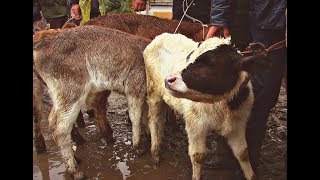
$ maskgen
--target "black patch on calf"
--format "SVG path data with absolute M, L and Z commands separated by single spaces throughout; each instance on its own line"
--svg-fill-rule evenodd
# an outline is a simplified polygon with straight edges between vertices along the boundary
M 191 54 L 192 55 L 195 50 L 194 50 L 192 51 L 190 52 L 192 53 L 189 53 L 186 59 L 186 61 L 187 63 L 190 59 Z M 199 42 L 197 47 L 199 47 L 202 43 L 203 42 Z
M 232 100 L 227 103 L 229 107 L 231 110 L 235 110 L 238 109 L 241 104 L 248 98 L 249 94 L 249 89 L 247 86 L 243 88 L 236 94 L 235 95 Z
M 199 91 L 203 93 L 217 95 L 222 95 L 232 90 L 238 81 L 241 68 L 240 62 L 241 56 L 231 45 L 224 44 L 217 47 L 216 49 L 210 50 L 204 53 L 197 58 L 194 63 L 190 64 L 187 68 L 182 71 L 181 75 L 183 80 L 188 88 Z
M 190 52 L 192 53 L 189 53 L 186 59 L 186 63 L 187 62 L 190 60 L 190 56 L 193 54 L 194 50 L 192 51 Z

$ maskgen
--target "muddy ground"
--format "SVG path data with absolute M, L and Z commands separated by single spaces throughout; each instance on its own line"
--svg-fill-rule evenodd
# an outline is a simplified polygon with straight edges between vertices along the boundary
M 165 140 L 163 141 L 161 163 L 157 169 L 153 169 L 149 152 L 140 157 L 137 157 L 131 147 L 132 143 L 131 138 L 131 127 L 127 113 L 127 105 L 125 97 L 116 93 L 112 93 L 109 99 L 109 107 L 107 115 L 113 129 L 113 133 L 115 140 L 115 144 L 107 144 L 104 140 L 100 138 L 99 130 L 91 118 L 85 118 L 86 126 L 84 129 L 80 129 L 80 132 L 87 141 L 83 146 L 77 146 L 76 154 L 81 160 L 80 169 L 85 172 L 88 178 L 93 180 L 98 179 L 119 180 L 123 179 L 134 180 L 150 179 L 155 180 L 169 179 L 176 180 L 187 180 L 191 179 L 192 170 L 187 148 L 188 147 L 187 138 L 182 120 L 178 121 L 178 128 L 176 129 L 166 126 L 165 135 Z M 259 170 L 260 179 L 267 180 L 281 180 L 286 179 L 287 172 L 286 168 L 287 152 L 287 97 L 283 86 L 277 105 L 273 108 L 268 121 L 268 127 L 262 151 L 262 164 Z M 47 153 L 43 154 L 37 154 L 34 147 L 33 156 L 33 179 L 37 180 L 58 179 L 72 179 L 65 172 L 65 168 L 58 148 L 47 128 L 47 121 L 43 120 L 41 124 L 47 147 Z M 226 168 L 214 168 L 210 166 L 204 166 L 202 170 L 202 179 L 229 180 L 233 180 L 238 171 Z M 214 156 L 215 143 L 213 139 L 216 136 L 212 133 L 208 139 L 208 146 L 212 154 L 208 156 L 207 161 L 213 161 L 209 158 Z M 43 101 L 47 102 L 46 113 L 49 113 L 50 101 L 46 97 Z

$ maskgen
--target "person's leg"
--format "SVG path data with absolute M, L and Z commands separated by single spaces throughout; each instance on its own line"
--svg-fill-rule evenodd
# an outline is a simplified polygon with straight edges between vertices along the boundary
M 281 48 L 283 49 L 276 50 L 269 53 L 268 56 L 272 63 L 272 67 L 261 73 L 258 73 L 252 76 L 251 80 L 253 87 L 255 98 L 254 107 L 247 125 L 246 137 L 248 145 L 249 157 L 252 166 L 255 172 L 259 165 L 261 147 L 265 136 L 267 121 L 269 115 L 270 109 L 274 107 L 278 100 L 280 89 L 285 68 L 286 56 L 286 48 Z M 276 30 L 259 30 L 252 28 L 251 30 L 253 41 L 263 43 L 266 47 L 266 48 L 277 42 L 282 41 L 285 37 L 285 31 Z
M 173 0 L 172 12 L 173 14 L 172 19 L 175 20 L 180 20 L 183 15 L 182 5 L 183 1 L 184 0 Z
M 91 6 L 90 15 L 90 19 L 97 17 L 100 15 L 99 5 L 99 1 L 97 0 L 91 0 Z
M 184 9 L 186 12 L 186 14 L 200 21 L 205 24 L 209 24 L 210 22 L 210 16 L 211 4 L 211 0 L 207 0 L 195 1 L 194 0 L 191 6 L 190 6 L 187 11 L 187 7 L 189 6 L 192 1 L 193 0 L 173 0 L 173 4 L 172 9 L 173 14 L 172 19 L 175 20 L 180 20 L 182 17 L 184 13 Z M 191 22 L 195 22 L 191 19 L 186 16 L 184 16 L 183 21 Z

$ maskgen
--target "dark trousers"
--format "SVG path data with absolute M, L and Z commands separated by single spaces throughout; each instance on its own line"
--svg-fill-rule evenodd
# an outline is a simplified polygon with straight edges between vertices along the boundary
M 211 4 L 211 0 L 202 0 L 200 1 L 194 1 L 192 5 L 189 8 L 187 12 L 188 15 L 201 21 L 202 23 L 206 24 L 210 23 L 210 18 Z M 184 0 L 173 0 L 173 4 L 172 9 L 173 15 L 172 19 L 175 20 L 180 20 L 184 14 L 182 5 Z M 185 16 L 182 21 L 187 21 L 192 22 L 194 21 Z M 187 0 L 187 4 L 189 5 L 190 4 L 192 0 Z M 186 10 L 186 5 L 185 3 L 184 10 Z
M 280 91 L 282 80 L 286 66 L 287 56 L 286 48 L 281 48 L 281 49 L 269 52 L 268 56 L 273 65 L 268 69 L 263 72 L 253 75 L 251 79 L 252 84 L 255 98 L 253 109 L 249 120 L 247 125 L 246 138 L 248 146 L 249 156 L 251 164 L 255 172 L 259 164 L 260 154 L 263 141 L 265 136 L 267 121 L 271 108 L 273 108 L 277 102 Z M 263 30 L 252 27 L 250 30 L 254 42 L 260 42 L 264 44 L 267 48 L 277 42 L 281 41 L 285 39 L 285 30 Z
M 62 28 L 65 23 L 67 22 L 68 18 L 67 16 L 62 16 L 64 17 L 54 18 L 45 18 L 47 22 L 48 23 L 50 24 L 50 28 L 53 29 L 55 29 Z
M 286 48 L 283 48 L 278 50 L 273 51 L 268 54 L 270 61 L 272 61 L 272 67 L 263 72 L 254 74 L 251 79 L 255 98 L 252 112 L 247 125 L 246 134 L 246 139 L 248 146 L 249 158 L 253 169 L 257 174 L 257 169 L 259 165 L 262 145 L 264 139 L 267 126 L 267 121 L 271 108 L 273 108 L 277 102 L 287 59 Z M 284 39 L 285 32 L 281 30 L 259 30 L 255 28 L 251 28 L 251 35 L 254 41 L 263 43 L 267 48 L 271 45 Z M 227 168 L 233 168 L 240 169 L 240 166 L 237 161 L 233 156 L 231 151 L 224 139 L 217 139 L 217 149 L 215 153 L 221 157 L 222 161 L 212 165 L 217 166 L 221 165 Z M 242 174 L 241 177 L 237 177 L 238 179 L 242 179 Z

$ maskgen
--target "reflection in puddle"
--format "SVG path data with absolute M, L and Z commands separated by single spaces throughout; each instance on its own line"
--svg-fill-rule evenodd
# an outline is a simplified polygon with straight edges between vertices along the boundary
M 129 176 L 131 171 L 129 170 L 129 166 L 127 166 L 126 162 L 121 162 L 121 161 L 117 163 L 117 168 L 121 171 L 123 179 L 124 180 Z
M 38 154 L 34 153 L 34 161 L 33 176 L 33 180 L 43 180 L 67 179 L 63 176 L 65 176 L 65 166 L 58 157 L 57 158 L 55 154 L 52 154 L 52 152 L 48 152 L 48 154 Z

